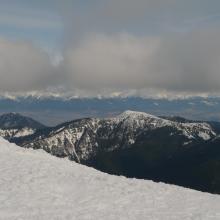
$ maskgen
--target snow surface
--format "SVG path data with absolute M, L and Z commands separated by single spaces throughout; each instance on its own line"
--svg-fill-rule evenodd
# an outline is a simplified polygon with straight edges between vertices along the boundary
M 155 220 L 173 220 L 220 219 L 220 196 L 200 192 L 169 185 L 142 180 L 130 179 L 123 177 L 112 176 L 78 164 L 65 159 L 54 157 L 40 150 L 36 151 L 29 149 L 21 148 L 0 138 L 0 220 L 16 219 L 29 220 L 71 219 L 82 220 L 127 220 L 131 219 L 138 220 L 146 219 Z

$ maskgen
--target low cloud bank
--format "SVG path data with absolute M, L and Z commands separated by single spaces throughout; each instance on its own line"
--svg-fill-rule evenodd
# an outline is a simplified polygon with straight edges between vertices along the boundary
M 216 93 L 220 91 L 220 46 L 219 42 L 220 34 L 219 30 L 214 29 L 201 29 L 182 34 L 174 34 L 169 36 L 159 37 L 139 37 L 125 33 L 114 34 L 110 35 L 104 34 L 91 34 L 84 38 L 77 45 L 71 45 L 63 52 L 63 59 L 58 65 L 54 66 L 48 54 L 40 49 L 35 47 L 29 43 L 23 42 L 13 42 L 0 38 L 0 92 L 26 92 L 36 90 L 46 90 L 49 88 L 62 88 L 68 92 L 75 91 L 86 91 L 92 94 L 99 94 L 105 91 L 115 92 L 134 90 L 146 90 L 190 93 Z

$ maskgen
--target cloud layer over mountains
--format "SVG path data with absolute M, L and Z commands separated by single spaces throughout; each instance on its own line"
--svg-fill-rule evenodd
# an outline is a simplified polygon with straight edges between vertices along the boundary
M 163 38 L 155 37 L 144 37 L 142 38 L 124 34 L 110 36 L 102 35 L 96 35 L 88 38 L 80 43 L 79 47 L 67 53 L 65 59 L 65 66 L 70 77 L 74 83 L 82 88 L 89 88 L 93 89 L 97 88 L 134 89 L 141 89 L 148 88 L 169 90 L 167 91 L 213 92 L 220 89 L 220 76 L 219 72 L 220 66 L 220 46 L 219 42 L 220 32 L 215 30 L 198 30 L 183 35 L 177 34 Z
M 168 0 L 164 1 L 160 0 L 154 1 L 150 0 L 126 1 L 122 0 L 116 1 L 97 1 L 87 7 L 76 1 L 67 0 L 60 11 L 63 17 L 64 27 L 64 44 L 62 53 L 63 59 L 55 66 L 45 51 L 28 42 L 12 41 L 0 38 L 0 92 L 16 92 L 41 91 L 50 88 L 63 88 L 66 92 L 85 91 L 90 94 L 99 94 L 105 91 L 115 91 L 144 90 L 186 93 L 220 93 L 220 76 L 219 72 L 220 66 L 220 33 L 218 17 L 218 1 L 213 0 L 213 4 L 207 5 L 207 1 L 186 1 Z M 197 7 L 199 2 L 201 7 Z

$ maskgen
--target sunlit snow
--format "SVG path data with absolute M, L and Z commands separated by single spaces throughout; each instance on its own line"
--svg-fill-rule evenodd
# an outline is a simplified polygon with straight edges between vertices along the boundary
M 139 220 L 145 219 L 156 220 L 205 219 L 220 219 L 220 196 L 199 192 L 165 184 L 142 180 L 130 179 L 123 177 L 112 176 L 78 164 L 65 159 L 54 157 L 40 150 L 23 149 L 0 138 L 0 219 L 8 220 L 15 219 L 30 220 L 34 219 L 47 220 L 53 219 L 102 220 L 126 220 L 130 219 Z

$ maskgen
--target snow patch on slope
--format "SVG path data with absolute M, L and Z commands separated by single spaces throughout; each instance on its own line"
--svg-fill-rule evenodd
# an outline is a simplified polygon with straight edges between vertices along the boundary
M 34 133 L 35 133 L 35 129 L 24 127 L 26 128 L 16 129 L 0 129 L 0 136 L 5 138 L 8 139 L 16 137 L 22 137 L 30 135 Z
M 208 140 L 215 136 L 216 136 L 216 134 L 208 123 L 184 123 L 172 121 L 166 119 L 160 118 L 156 116 L 142 112 L 131 111 L 129 110 L 124 112 L 118 116 L 112 119 L 114 121 L 123 123 L 128 127 L 133 127 L 134 131 L 136 129 L 140 129 L 151 130 L 164 127 L 172 127 L 176 129 L 182 133 L 183 135 L 189 139 L 193 139 L 198 137 L 204 140 Z

